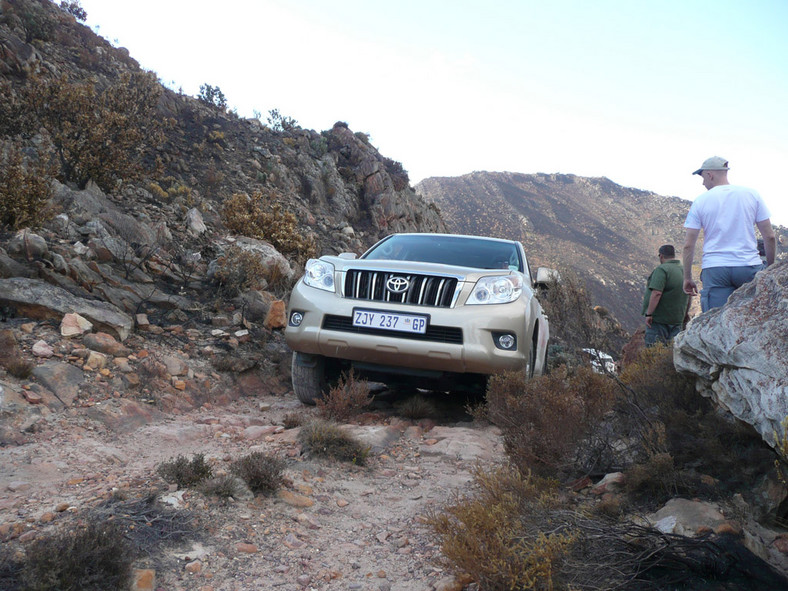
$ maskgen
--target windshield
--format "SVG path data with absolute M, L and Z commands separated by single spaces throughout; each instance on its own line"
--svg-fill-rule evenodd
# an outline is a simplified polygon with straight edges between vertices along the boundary
M 485 269 L 508 269 L 523 272 L 524 266 L 516 243 L 472 237 L 443 235 L 393 235 L 376 245 L 360 258 L 378 260 L 395 260 L 425 262 Z

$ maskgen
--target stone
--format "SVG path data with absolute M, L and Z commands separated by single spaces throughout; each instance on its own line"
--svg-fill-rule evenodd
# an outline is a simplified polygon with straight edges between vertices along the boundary
M 156 588 L 156 574 L 154 569 L 135 569 L 133 572 L 133 578 L 132 591 L 154 591 Z
M 49 253 L 48 247 L 45 239 L 27 229 L 23 229 L 16 233 L 14 237 L 7 243 L 7 251 L 9 254 L 21 256 L 28 260 L 32 260 L 46 258 Z
M 33 369 L 33 375 L 39 383 L 50 391 L 66 406 L 70 406 L 74 399 L 78 394 L 80 388 L 84 381 L 84 376 L 82 370 L 68 363 L 64 363 L 59 361 L 47 361 Z
M 287 325 L 286 307 L 284 301 L 280 300 L 276 300 L 271 303 L 263 325 L 269 330 L 282 329 Z
M 187 230 L 191 235 L 196 236 L 202 235 L 207 231 L 207 227 L 204 222 L 201 212 L 195 208 L 190 208 L 186 214 L 186 224 Z
M 259 550 L 257 546 L 253 544 L 241 542 L 236 544 L 236 549 L 239 553 L 243 553 L 252 554 L 257 553 Z
M 88 320 L 76 313 L 69 313 L 64 316 L 60 325 L 60 330 L 61 336 L 66 337 L 80 336 L 92 330 L 93 326 Z
M 697 391 L 702 395 L 710 398 L 719 406 L 756 429 L 766 443 L 775 448 L 788 436 L 783 422 L 788 414 L 788 262 L 780 262 L 758 273 L 753 281 L 735 291 L 725 306 L 711 310 L 694 319 L 674 341 L 674 363 L 678 371 L 695 377 Z
M 105 368 L 107 364 L 107 357 L 102 353 L 94 351 L 90 351 L 87 357 L 83 366 L 83 369 L 93 371 L 99 370 Z
M 32 351 L 34 356 L 42 358 L 49 358 L 54 355 L 54 351 L 52 347 L 46 341 L 40 340 L 33 344 Z
M 172 355 L 166 355 L 161 359 L 167 369 L 167 372 L 172 376 L 178 376 L 187 375 L 189 368 L 185 361 Z
M 300 507 L 304 508 L 314 506 L 314 500 L 304 496 L 285 489 L 280 489 L 277 494 L 278 498 L 287 504 L 296 507 Z
M 664 533 L 672 533 L 687 536 L 692 536 L 702 530 L 714 530 L 723 524 L 728 522 L 716 504 L 679 498 L 669 500 L 659 511 L 646 517 L 653 525 Z
M 113 336 L 104 332 L 95 332 L 97 333 L 87 334 L 83 337 L 82 342 L 87 348 L 97 352 L 112 356 L 126 357 L 131 354 L 131 350 L 121 343 L 116 340 Z
M 90 300 L 76 296 L 64 289 L 41 280 L 22 277 L 14 277 L 0 281 L 0 306 L 6 306 L 15 310 L 18 315 L 40 320 L 62 320 L 64 315 L 74 313 L 86 319 L 97 329 L 109 333 L 122 342 L 130 333 L 133 325 L 131 317 L 111 304 L 97 300 Z

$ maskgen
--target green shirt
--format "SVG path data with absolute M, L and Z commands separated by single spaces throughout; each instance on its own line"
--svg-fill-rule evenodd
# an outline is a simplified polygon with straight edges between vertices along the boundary
M 642 309 L 642 315 L 646 314 L 652 290 L 662 291 L 662 296 L 652 316 L 653 322 L 672 325 L 683 323 L 686 312 L 688 297 L 683 290 L 683 268 L 678 259 L 671 259 L 656 267 L 649 277 L 645 291 Z

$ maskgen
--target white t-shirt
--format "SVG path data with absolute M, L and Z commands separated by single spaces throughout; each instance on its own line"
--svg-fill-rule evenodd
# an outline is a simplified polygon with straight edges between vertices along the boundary
M 726 266 L 730 267 L 758 265 L 762 262 L 757 250 L 754 226 L 756 222 L 760 222 L 770 218 L 770 212 L 757 191 L 744 187 L 732 185 L 719 185 L 696 198 L 689 211 L 684 227 L 691 229 L 703 229 L 704 238 L 702 268 Z

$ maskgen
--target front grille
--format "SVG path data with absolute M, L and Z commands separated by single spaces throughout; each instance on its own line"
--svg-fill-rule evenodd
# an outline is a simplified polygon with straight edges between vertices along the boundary
M 351 269 L 346 272 L 344 288 L 344 297 L 352 299 L 387 302 L 402 303 L 421 306 L 443 307 L 447 308 L 452 306 L 458 282 L 456 277 L 437 276 Z M 405 278 L 408 282 L 408 289 L 402 293 L 393 293 L 387 289 L 386 285 L 389 278 Z
M 392 338 L 401 338 L 405 339 L 459 344 L 463 344 L 463 334 L 461 328 L 429 325 L 425 334 L 400 332 L 380 329 L 353 326 L 351 317 L 332 315 L 325 315 L 322 327 L 324 329 L 361 334 L 376 335 Z

